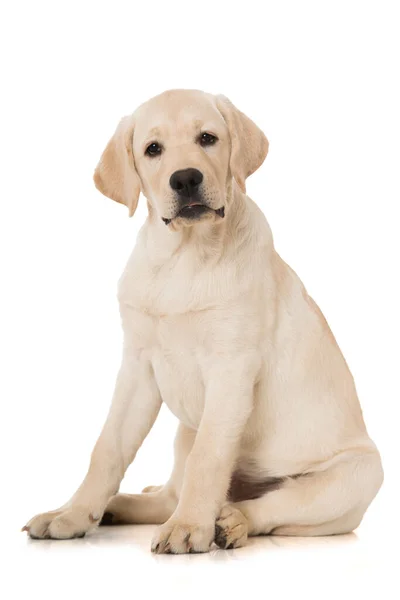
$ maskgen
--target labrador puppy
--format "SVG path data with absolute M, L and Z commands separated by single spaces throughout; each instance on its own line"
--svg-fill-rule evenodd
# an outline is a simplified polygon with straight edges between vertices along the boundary
M 104 151 L 94 175 L 95 185 L 104 195 L 127 206 L 133 216 L 141 191 L 147 200 L 148 216 L 119 284 L 119 301 L 124 335 L 123 356 L 110 411 L 93 451 L 87 476 L 69 502 L 57 510 L 35 516 L 24 528 L 32 538 L 64 539 L 83 536 L 100 524 L 159 523 L 150 548 L 157 553 L 207 552 L 214 541 L 220 548 L 235 548 L 244 545 L 248 536 L 262 534 L 308 536 L 348 533 L 357 527 L 382 483 L 383 473 L 379 453 L 367 433 L 352 376 L 324 317 L 293 270 L 277 255 L 268 223 L 258 206 L 246 195 L 245 179 L 260 167 L 268 153 L 268 142 L 261 130 L 226 98 L 192 90 L 170 90 L 152 99 L 120 123 Z M 120 482 L 155 420 L 163 401 L 180 421 L 175 443 L 175 464 L 169 481 L 163 486 L 146 488 L 142 494 L 118 494 Z

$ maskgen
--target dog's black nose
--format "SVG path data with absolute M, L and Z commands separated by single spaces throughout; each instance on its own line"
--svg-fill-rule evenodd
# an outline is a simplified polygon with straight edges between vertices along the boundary
M 189 197 L 193 195 L 197 191 L 199 186 L 203 180 L 203 174 L 199 170 L 192 168 L 188 168 L 186 169 L 180 170 L 173 173 L 170 178 L 170 187 L 174 190 L 180 195 L 185 197 Z

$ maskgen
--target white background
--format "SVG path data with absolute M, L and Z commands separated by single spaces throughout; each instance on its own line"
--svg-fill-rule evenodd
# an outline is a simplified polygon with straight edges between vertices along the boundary
M 382 586 L 390 586 L 384 598 L 396 598 L 394 579 L 398 556 L 399 484 L 399 361 L 398 222 L 400 145 L 399 32 L 398 3 L 385 1 L 285 2 L 235 1 L 43 2 L 4 2 L 0 17 L 1 83 L 0 142 L 1 158 L 1 443 L 1 546 L 6 574 L 1 580 L 7 598 L 100 597 L 124 593 L 129 597 L 236 597 L 253 594 L 278 597 L 325 597 L 382 596 Z M 92 448 L 107 412 L 120 359 L 121 334 L 116 297 L 116 284 L 146 214 L 144 201 L 133 219 L 128 219 L 127 210 L 100 195 L 92 183 L 93 169 L 118 120 L 152 95 L 173 87 L 197 88 L 226 95 L 268 134 L 271 150 L 263 167 L 248 182 L 248 192 L 266 212 L 279 253 L 296 270 L 328 319 L 355 377 L 369 432 L 381 451 L 386 473 L 385 484 L 356 534 L 345 538 L 252 540 L 246 549 L 201 556 L 153 557 L 148 550 L 153 527 L 106 528 L 82 540 L 62 542 L 31 542 L 18 530 L 33 514 L 58 507 L 71 495 L 83 477 Z M 175 419 L 164 409 L 121 487 L 125 491 L 138 491 L 145 485 L 165 482 L 171 467 Z

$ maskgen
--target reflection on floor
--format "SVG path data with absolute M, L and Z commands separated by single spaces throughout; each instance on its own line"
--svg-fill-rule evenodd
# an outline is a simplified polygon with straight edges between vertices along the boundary
M 61 541 L 51 540 L 31 540 L 21 533 L 13 536 L 16 553 L 10 573 L 14 572 L 15 598 L 27 597 L 33 586 L 40 585 L 40 598 L 64 598 L 107 598 L 122 594 L 137 598 L 139 592 L 146 590 L 145 596 L 180 599 L 199 598 L 210 600 L 219 597 L 232 599 L 247 598 L 253 589 L 264 598 L 328 599 L 341 599 L 377 596 L 382 598 L 382 581 L 387 582 L 395 571 L 395 554 L 377 544 L 377 532 L 369 531 L 339 536 L 304 538 L 265 536 L 250 539 L 245 547 L 234 550 L 223 550 L 213 547 L 208 554 L 156 555 L 150 552 L 150 543 L 155 527 L 146 525 L 135 526 L 103 527 L 81 539 Z M 389 599 L 399 597 L 394 592 L 384 597 Z
M 355 533 L 340 536 L 310 537 L 261 536 L 249 538 L 246 547 L 234 550 L 222 550 L 212 545 L 210 553 L 204 554 L 178 555 L 173 556 L 167 555 L 155 555 L 150 552 L 150 543 L 155 527 L 148 525 L 136 525 L 134 526 L 118 526 L 102 527 L 83 538 L 70 540 L 35 540 L 27 539 L 28 546 L 33 546 L 35 550 L 43 552 L 52 551 L 52 552 L 81 551 L 97 548 L 115 548 L 122 549 L 127 547 L 150 556 L 159 561 L 176 562 L 180 559 L 193 562 L 218 560 L 245 559 L 261 552 L 266 554 L 278 549 L 307 549 L 317 551 L 325 548 L 342 547 L 357 544 L 359 539 Z

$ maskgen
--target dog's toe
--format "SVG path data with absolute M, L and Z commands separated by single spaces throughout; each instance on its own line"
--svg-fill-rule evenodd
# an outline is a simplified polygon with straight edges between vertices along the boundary
M 29 521 L 23 529 L 33 539 L 67 539 L 84 537 L 85 534 L 96 526 L 99 520 L 93 512 L 83 507 L 71 508 L 67 509 L 49 512 L 38 515 Z
M 161 485 L 152 485 L 145 487 L 142 491 L 142 493 L 150 493 L 159 491 L 164 487 Z
M 231 505 L 227 505 L 222 510 L 220 515 L 215 524 L 215 542 L 218 547 L 225 549 L 237 548 L 245 545 L 248 535 L 248 523 L 242 512 Z
M 157 554 L 175 554 L 208 552 L 213 540 L 213 532 L 212 527 L 193 524 L 184 524 L 170 520 L 166 523 L 157 529 L 152 542 L 151 551 Z

